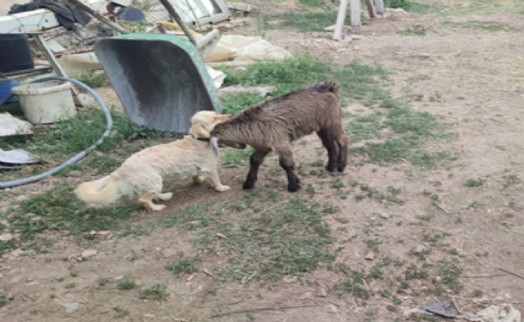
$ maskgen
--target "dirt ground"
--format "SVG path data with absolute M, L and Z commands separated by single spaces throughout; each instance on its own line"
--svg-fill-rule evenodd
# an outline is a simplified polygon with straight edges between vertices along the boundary
M 336 215 L 347 220 L 348 231 L 336 230 L 338 222 L 328 215 L 326 219 L 339 239 L 358 233 L 382 240 L 374 259 L 364 258 L 368 250 L 362 241 L 345 244 L 335 261 L 349 266 L 368 268 L 385 254 L 404 259 L 414 249 L 423 249 L 429 246 L 421 236 L 429 232 L 449 232 L 448 246 L 460 255 L 452 258 L 463 271 L 461 278 L 462 292 L 438 296 L 421 292 L 428 285 L 416 281 L 400 296 L 402 303 L 398 311 L 387 310 L 392 299 L 378 295 L 387 285 L 387 277 L 368 286 L 377 293 L 365 302 L 349 295 L 340 297 L 332 287 L 338 278 L 333 271 L 323 267 L 299 279 L 293 277 L 277 283 L 220 284 L 203 270 L 213 271 L 212 262 L 190 278 L 177 278 L 164 268 L 177 250 L 191 252 L 190 233 L 173 228 L 156 230 L 145 236 L 103 239 L 94 245 L 97 255 L 79 263 L 70 259 L 85 250 L 71 239 L 64 238 L 45 254 L 9 254 L 0 260 L 0 289 L 14 299 L 0 309 L 0 321 L 289 321 L 407 321 L 406 311 L 422 308 L 445 297 L 451 298 L 463 315 L 472 314 L 490 304 L 509 303 L 524 313 L 524 187 L 521 181 L 508 182 L 508 177 L 524 179 L 524 139 L 522 134 L 524 117 L 524 19 L 522 14 L 469 12 L 463 15 L 450 16 L 453 23 L 446 23 L 441 15 L 395 12 L 350 31 L 342 42 L 332 42 L 330 33 L 303 33 L 280 30 L 267 30 L 264 35 L 269 41 L 294 53 L 307 53 L 342 64 L 355 59 L 366 64 L 377 64 L 392 72 L 392 91 L 395 97 L 414 92 L 420 98 L 410 103 L 413 109 L 443 116 L 444 121 L 451 124 L 457 139 L 444 143 L 433 143 L 429 148 L 444 148 L 457 154 L 457 160 L 435 170 L 414 169 L 409 163 L 386 166 L 350 164 L 344 176 L 374 187 L 400 186 L 404 204 L 386 207 L 373 200 L 357 201 L 353 198 L 342 199 L 331 196 L 329 190 L 316 195 L 320 198 L 330 198 L 342 211 Z M 149 285 L 161 281 L 168 286 L 169 297 L 165 301 L 141 300 L 132 290 L 127 293 L 97 284 L 100 277 L 117 278 L 136 275 L 139 285 Z M 515 29 L 496 31 L 462 27 L 456 23 L 463 21 L 499 21 Z M 234 179 L 245 175 L 246 168 L 225 169 L 224 178 L 232 187 L 232 195 L 244 193 Z M 315 137 L 309 137 L 309 145 L 296 147 L 296 160 L 306 161 L 321 144 Z M 269 176 L 268 169 L 275 166 L 273 157 L 260 174 L 260 187 Z M 426 31 L 425 36 L 405 35 L 398 32 L 417 27 Z M 481 178 L 486 181 L 481 187 L 469 187 L 464 184 L 470 178 Z M 181 199 L 190 203 L 199 201 L 190 190 L 182 192 Z M 440 202 L 436 208 L 424 191 L 438 194 Z M 443 247 L 431 254 L 433 261 L 445 256 Z M 125 308 L 130 312 L 121 318 L 115 307 Z M 451 10 L 456 1 L 439 1 Z M 38 190 L 47 187 L 44 182 L 27 189 Z M 418 219 L 428 214 L 433 217 L 429 222 Z M 75 283 L 75 288 L 62 287 L 67 282 Z M 359 108 L 356 104 L 346 106 L 347 111 Z M 500 5 L 518 3 L 503 0 Z M 284 186 L 284 177 L 278 182 Z

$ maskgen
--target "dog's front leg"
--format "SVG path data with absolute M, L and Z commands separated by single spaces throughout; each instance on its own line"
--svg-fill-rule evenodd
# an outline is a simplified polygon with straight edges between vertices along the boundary
M 206 171 L 207 176 L 206 178 L 208 181 L 216 191 L 223 192 L 230 190 L 230 187 L 222 184 L 220 181 L 217 167 L 213 167 L 208 171 Z

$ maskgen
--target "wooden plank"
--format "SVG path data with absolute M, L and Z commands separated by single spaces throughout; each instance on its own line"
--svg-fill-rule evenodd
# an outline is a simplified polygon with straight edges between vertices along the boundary
M 383 0 L 375 0 L 375 4 L 376 12 L 378 15 L 383 15 L 385 11 L 384 8 L 384 4 Z
M 350 4 L 351 18 L 351 26 L 356 27 L 362 26 L 361 25 L 361 7 L 360 0 L 351 0 Z
M 66 77 L 67 77 L 67 75 L 65 71 L 59 63 L 49 47 L 47 45 L 41 33 L 34 33 L 32 34 L 36 43 L 46 57 L 53 69 L 53 70 L 57 76 Z
M 372 0 L 366 0 L 366 4 L 370 18 L 375 18 L 376 16 L 374 5 Z
M 333 39 L 339 41 L 342 39 L 342 34 L 345 20 L 348 2 L 348 0 L 341 0 L 340 2 L 338 14 L 336 23 L 333 36 Z

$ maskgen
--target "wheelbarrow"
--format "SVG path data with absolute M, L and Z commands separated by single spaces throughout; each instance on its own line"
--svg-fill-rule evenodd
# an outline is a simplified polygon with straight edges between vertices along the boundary
M 109 38 L 100 39 L 95 45 L 94 51 L 103 67 L 127 114 L 134 123 L 151 127 L 158 130 L 179 133 L 186 133 L 190 126 L 190 117 L 199 110 L 212 110 L 220 112 L 220 107 L 215 87 L 197 48 L 186 39 L 175 35 L 159 34 L 125 34 Z

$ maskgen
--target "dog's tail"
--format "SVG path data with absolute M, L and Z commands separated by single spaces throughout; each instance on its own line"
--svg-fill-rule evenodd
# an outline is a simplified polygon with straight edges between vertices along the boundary
M 81 183 L 75 190 L 76 196 L 87 204 L 92 205 L 106 205 L 114 202 L 119 199 L 120 195 L 119 190 L 119 183 L 109 175 L 97 180 Z

